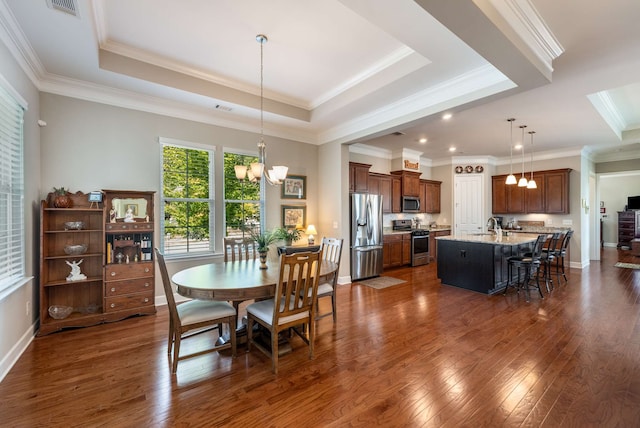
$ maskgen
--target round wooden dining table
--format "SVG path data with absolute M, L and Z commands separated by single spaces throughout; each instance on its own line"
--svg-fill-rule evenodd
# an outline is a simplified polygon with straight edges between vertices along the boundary
M 248 260 L 231 262 L 213 263 L 196 266 L 179 271 L 172 276 L 172 280 L 176 285 L 178 294 L 189 298 L 203 300 L 221 300 L 238 302 L 247 300 L 273 297 L 275 293 L 275 286 L 278 281 L 280 265 L 279 260 L 267 261 L 268 269 L 260 269 L 260 260 Z M 322 259 L 320 267 L 320 277 L 332 274 L 337 270 L 338 264 Z

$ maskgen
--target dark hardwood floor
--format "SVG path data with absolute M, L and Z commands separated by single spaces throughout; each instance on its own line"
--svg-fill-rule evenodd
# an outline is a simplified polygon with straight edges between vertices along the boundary
M 435 264 L 385 273 L 408 282 L 381 291 L 357 284 L 338 286 L 338 324 L 334 327 L 330 316 L 319 321 L 315 360 L 309 361 L 306 345 L 297 337 L 292 338 L 293 352 L 281 358 L 278 376 L 271 374 L 270 361 L 256 349 L 247 355 L 243 346 L 234 361 L 228 354 L 209 354 L 179 362 L 177 375 L 172 376 L 166 350 L 168 322 L 166 307 L 158 307 L 158 314 L 36 338 L 0 385 L 0 426 L 18 427 L 107 426 L 111 427 L 182 426 L 434 426 L 461 427 L 500 426 L 635 427 L 640 425 L 640 270 L 614 268 L 615 261 L 640 263 L 640 258 L 607 247 L 601 260 L 582 270 L 571 270 L 569 283 L 558 286 L 542 300 L 533 292 L 530 304 L 512 290 L 506 295 L 489 296 L 439 284 Z M 204 344 L 212 338 L 202 334 L 183 343 L 184 352 Z

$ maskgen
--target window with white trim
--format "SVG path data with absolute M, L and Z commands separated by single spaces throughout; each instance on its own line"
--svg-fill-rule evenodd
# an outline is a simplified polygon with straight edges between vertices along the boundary
M 243 165 L 248 167 L 252 162 L 258 162 L 258 156 L 228 151 L 224 151 L 224 174 L 225 236 L 232 237 L 242 237 L 249 236 L 251 230 L 259 232 L 263 223 L 264 201 L 264 194 L 261 184 L 262 180 L 256 180 L 252 181 L 248 179 L 239 180 L 235 173 L 234 165 Z
M 26 103 L 20 103 L 3 84 L 4 80 L 0 84 L 0 293 L 16 285 L 24 279 L 25 271 L 24 199 L 23 128 L 23 120 Z
M 161 248 L 165 255 L 172 256 L 200 255 L 213 252 L 215 245 L 215 229 L 214 214 L 215 210 L 214 187 L 214 147 L 203 148 L 193 144 L 165 139 L 161 139 L 162 188 L 161 193 Z

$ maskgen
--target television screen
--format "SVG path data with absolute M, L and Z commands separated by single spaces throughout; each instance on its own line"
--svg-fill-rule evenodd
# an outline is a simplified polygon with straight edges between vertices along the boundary
M 628 199 L 627 209 L 630 210 L 640 210 L 640 196 L 629 196 Z

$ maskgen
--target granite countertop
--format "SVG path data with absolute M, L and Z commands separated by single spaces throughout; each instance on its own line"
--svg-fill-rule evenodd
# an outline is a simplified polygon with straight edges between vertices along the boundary
M 550 233 L 559 232 L 564 233 L 572 228 L 567 226 L 562 227 L 538 226 L 522 226 L 522 229 L 503 229 L 503 231 L 507 231 L 515 233 Z
M 480 233 L 476 234 L 470 233 L 462 233 L 460 234 L 438 237 L 434 239 L 449 241 L 457 241 L 483 243 L 497 245 L 515 245 L 527 243 L 535 241 L 537 239 L 538 235 L 534 233 L 519 233 L 506 236 L 497 236 L 492 233 Z

